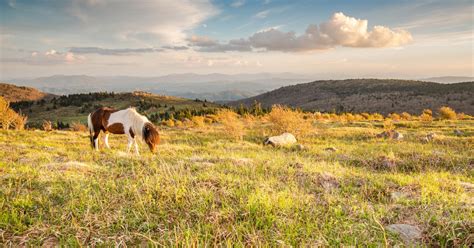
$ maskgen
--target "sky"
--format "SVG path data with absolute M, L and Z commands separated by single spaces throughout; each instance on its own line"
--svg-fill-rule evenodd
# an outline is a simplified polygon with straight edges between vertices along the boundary
M 313 76 L 320 79 L 369 77 L 388 78 L 419 78 L 439 76 L 474 76 L 474 5 L 472 0 L 376 0 L 303 0 L 299 1 L 263 0 L 91 0 L 0 0 L 0 79 L 34 77 L 55 75 L 136 76 L 157 76 L 175 73 L 222 73 L 229 74 L 266 72 L 271 73 L 288 72 Z

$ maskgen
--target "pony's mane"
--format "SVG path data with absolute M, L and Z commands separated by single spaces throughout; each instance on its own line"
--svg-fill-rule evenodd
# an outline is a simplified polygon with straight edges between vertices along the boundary
M 128 118 L 131 120 L 131 128 L 134 134 L 139 137 L 140 141 L 144 139 L 143 134 L 143 128 L 147 122 L 149 124 L 149 120 L 144 116 L 138 113 L 135 108 L 131 107 L 130 107 L 126 109 Z

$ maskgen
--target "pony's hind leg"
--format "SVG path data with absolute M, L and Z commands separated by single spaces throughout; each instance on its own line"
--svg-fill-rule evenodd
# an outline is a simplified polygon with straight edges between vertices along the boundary
M 98 137 L 100 132 L 100 131 L 98 132 L 94 132 L 93 141 L 93 146 L 96 151 L 100 150 L 99 149 Z

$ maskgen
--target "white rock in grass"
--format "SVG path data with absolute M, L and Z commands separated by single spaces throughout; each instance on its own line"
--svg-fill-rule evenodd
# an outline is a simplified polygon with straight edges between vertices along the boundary
M 412 225 L 404 224 L 391 224 L 393 225 L 388 225 L 386 228 L 387 230 L 392 232 L 398 234 L 400 237 L 404 242 L 406 244 L 409 246 L 415 245 L 418 243 L 422 236 L 422 234 L 421 230 L 417 227 Z
M 294 135 L 290 133 L 284 133 L 278 136 L 273 136 L 268 138 L 264 141 L 264 145 L 271 145 L 275 147 L 278 146 L 286 146 L 295 144 L 297 141 Z
M 396 131 L 392 134 L 394 135 L 391 137 L 395 140 L 400 140 L 404 138 L 403 134 Z

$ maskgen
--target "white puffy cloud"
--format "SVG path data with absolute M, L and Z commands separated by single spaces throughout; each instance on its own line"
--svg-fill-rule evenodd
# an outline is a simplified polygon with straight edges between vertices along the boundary
M 334 14 L 331 19 L 318 25 L 312 24 L 308 26 L 304 34 L 298 35 L 294 32 L 285 32 L 272 28 L 260 31 L 245 39 L 232 40 L 226 43 L 220 43 L 209 38 L 201 37 L 201 40 L 205 39 L 208 42 L 203 45 L 202 42 L 190 40 L 192 46 L 196 47 L 201 51 L 213 52 L 238 51 L 250 51 L 253 49 L 258 49 L 268 51 L 279 51 L 290 52 L 309 51 L 327 49 L 333 48 L 338 46 L 351 47 L 394 47 L 403 45 L 411 42 L 412 38 L 411 34 L 404 30 L 393 30 L 387 27 L 381 26 L 375 26 L 370 32 L 368 29 L 368 21 L 347 16 L 340 12 Z

